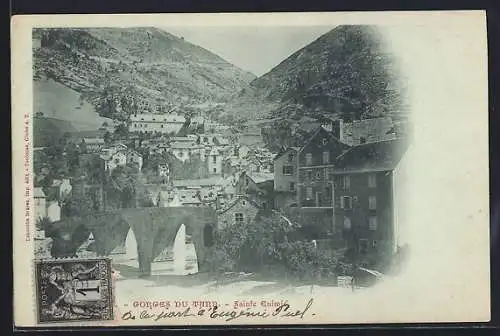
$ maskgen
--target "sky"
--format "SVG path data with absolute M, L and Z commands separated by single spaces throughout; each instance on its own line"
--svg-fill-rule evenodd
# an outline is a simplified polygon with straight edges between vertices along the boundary
M 242 69 L 250 72 L 258 76 L 265 74 L 296 51 L 302 48 L 335 27 L 333 26 L 315 26 L 265 27 L 261 26 L 243 27 L 161 27 L 165 31 L 180 37 L 184 37 L 185 41 L 198 45 L 220 56 L 229 62 Z

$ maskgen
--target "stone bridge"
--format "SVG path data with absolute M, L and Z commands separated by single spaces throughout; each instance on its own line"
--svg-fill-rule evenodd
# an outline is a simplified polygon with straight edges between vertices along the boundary
M 97 213 L 87 217 L 67 219 L 54 223 L 54 231 L 49 235 L 54 239 L 51 254 L 55 257 L 63 257 L 74 256 L 80 245 L 92 234 L 95 241 L 95 250 L 98 256 L 108 256 L 117 247 L 124 244 L 129 230 L 133 230 L 137 243 L 137 251 L 140 276 L 151 276 L 151 263 L 166 247 L 172 245 L 178 230 L 183 223 L 186 228 L 186 233 L 190 234 L 196 250 L 199 272 L 207 271 L 208 261 L 212 252 L 213 235 L 217 225 L 216 211 L 208 207 L 174 207 L 154 208 L 140 208 L 122 209 L 110 212 Z

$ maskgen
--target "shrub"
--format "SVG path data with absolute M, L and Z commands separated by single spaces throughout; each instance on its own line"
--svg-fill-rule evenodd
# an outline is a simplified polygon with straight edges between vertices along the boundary
M 309 279 L 330 278 L 338 274 L 347 274 L 350 270 L 349 265 L 340 260 L 343 255 L 344 250 L 332 251 L 321 251 L 311 241 L 299 240 L 292 241 L 291 237 L 301 237 L 299 232 L 278 216 L 272 215 L 270 216 L 258 216 L 255 220 L 244 223 L 237 223 L 218 231 L 216 238 L 215 251 L 212 268 L 216 272 L 238 271 L 255 272 L 281 272 L 280 275 L 303 280 Z
M 35 225 L 36 225 L 37 230 L 42 230 L 44 231 L 51 228 L 52 222 L 50 218 L 48 217 L 42 217 L 37 220 Z

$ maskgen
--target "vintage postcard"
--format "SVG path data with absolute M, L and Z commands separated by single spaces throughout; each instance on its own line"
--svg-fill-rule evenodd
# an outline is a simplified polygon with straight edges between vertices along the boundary
M 481 322 L 490 320 L 487 42 L 485 13 L 481 11 L 435 12 L 88 15 L 15 16 L 12 20 L 12 74 L 14 314 L 16 326 L 93 326 L 334 324 L 341 323 Z

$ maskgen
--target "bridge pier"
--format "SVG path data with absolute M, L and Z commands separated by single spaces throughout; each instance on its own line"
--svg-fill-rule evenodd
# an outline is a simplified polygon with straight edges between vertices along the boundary
M 151 258 L 147 258 L 144 254 L 139 251 L 138 257 L 139 271 L 139 277 L 147 277 L 151 276 L 151 268 L 152 262 Z

